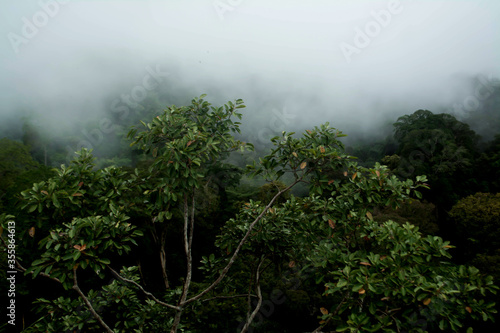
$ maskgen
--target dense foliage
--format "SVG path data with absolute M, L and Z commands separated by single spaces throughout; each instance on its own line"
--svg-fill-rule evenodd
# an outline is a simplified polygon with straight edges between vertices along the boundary
M 498 195 L 479 193 L 458 201 L 462 194 L 476 191 L 483 183 L 469 177 L 478 157 L 494 172 L 498 172 L 498 147 L 496 140 L 480 155 L 477 149 L 478 137 L 468 126 L 449 115 L 422 110 L 400 118 L 395 125 L 396 154 L 382 159 L 388 165 L 360 163 L 343 148 L 343 133 L 326 123 L 298 135 L 286 132 L 271 139 L 272 150 L 243 169 L 229 162 L 254 147 L 236 139 L 244 106 L 240 99 L 215 108 L 200 96 L 184 107 L 172 106 L 129 132 L 128 138 L 143 154 L 134 153 L 135 167 L 98 167 L 91 151 L 83 148 L 68 166 L 62 165 L 51 173 L 31 175 L 32 185 L 18 195 L 18 205 L 2 199 L 7 214 L 0 215 L 2 227 L 15 220 L 18 249 L 16 267 L 26 278 L 20 286 L 26 300 L 34 301 L 24 332 L 234 332 L 296 332 L 313 331 L 386 332 L 469 331 L 495 319 L 496 285 L 483 271 L 498 276 L 494 269 L 487 270 L 487 264 L 498 261 Z M 42 167 L 32 159 L 27 146 L 4 139 L 0 143 L 0 153 L 13 155 L 0 165 L 2 174 L 22 175 Z M 456 229 L 457 250 L 437 234 L 452 224 Z M 307 195 L 292 195 L 293 188 L 307 186 Z M 12 192 L 14 183 L 2 180 L 1 187 Z M 267 182 L 262 186 L 250 186 L 252 179 Z M 456 250 L 461 262 L 454 262 L 451 253 Z M 445 195 L 451 188 L 454 195 Z M 2 247 L 6 247 L 4 232 Z

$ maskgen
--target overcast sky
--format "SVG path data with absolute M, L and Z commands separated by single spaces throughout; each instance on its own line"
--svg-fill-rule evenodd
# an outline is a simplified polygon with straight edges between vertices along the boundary
M 249 122 L 274 129 L 299 129 L 328 121 L 340 129 L 366 129 L 384 121 L 391 116 L 411 113 L 421 108 L 442 112 L 473 94 L 467 84 L 469 78 L 480 75 L 486 78 L 499 78 L 500 67 L 500 0 L 452 1 L 308 1 L 220 0 L 112 1 L 0 0 L 0 121 L 22 109 L 32 111 L 63 126 L 75 120 L 106 112 L 110 108 L 109 100 L 128 93 L 148 75 L 148 67 L 175 91 L 190 93 L 194 96 L 207 92 L 209 100 L 218 103 L 242 97 L 246 102 Z

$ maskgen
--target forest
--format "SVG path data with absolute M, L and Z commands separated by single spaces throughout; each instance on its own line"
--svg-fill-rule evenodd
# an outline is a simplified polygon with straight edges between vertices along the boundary
M 123 117 L 110 113 L 110 123 L 97 119 L 85 123 L 86 144 L 70 133 L 56 134 L 44 131 L 31 116 L 22 119 L 22 130 L 9 132 L 6 125 L 0 143 L 0 204 L 2 281 L 15 276 L 16 327 L 23 332 L 468 332 L 491 332 L 498 329 L 500 262 L 500 87 L 496 86 L 481 108 L 463 122 L 450 113 L 439 113 L 424 109 L 412 110 L 396 118 L 377 136 L 351 137 L 336 126 L 333 118 L 296 133 L 287 130 L 271 135 L 267 143 L 255 146 L 240 132 L 245 123 L 245 104 L 240 98 L 217 106 L 208 102 L 205 95 L 187 100 L 182 106 L 164 105 L 147 97 L 140 111 Z M 1 294 L 8 294 L 9 285 L 1 283 Z M 481 129 L 482 137 L 473 129 Z

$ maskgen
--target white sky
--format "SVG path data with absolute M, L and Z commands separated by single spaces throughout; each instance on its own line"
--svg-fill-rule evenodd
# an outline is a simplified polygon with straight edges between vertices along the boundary
M 315 1 L 213 0 L 167 1 L 14 1 L 0 0 L 0 119 L 22 106 L 51 119 L 72 121 L 79 114 L 99 114 L 109 107 L 104 101 L 122 92 L 126 92 L 144 77 L 146 66 L 154 67 L 158 64 L 172 73 L 170 84 L 189 88 L 196 96 L 209 91 L 208 99 L 220 103 L 242 97 L 258 122 L 264 125 L 272 109 L 284 110 L 297 116 L 288 124 L 293 128 L 316 125 L 328 120 L 340 129 L 351 128 L 353 123 L 364 129 L 389 117 L 411 113 L 420 108 L 438 111 L 466 98 L 471 93 L 467 88 L 467 79 L 476 75 L 500 77 L 500 0 L 454 1 Z M 38 31 L 18 45 L 13 42 L 13 34 L 22 39 L 27 19 L 32 25 L 38 18 L 40 25 Z M 369 29 L 370 41 L 368 46 L 356 44 L 357 31 Z M 340 47 L 347 44 L 360 48 L 347 59 Z M 376 22 L 373 12 L 386 19 L 384 26 Z M 52 16 L 43 13 L 52 10 Z M 392 13 L 389 18 L 383 13 Z

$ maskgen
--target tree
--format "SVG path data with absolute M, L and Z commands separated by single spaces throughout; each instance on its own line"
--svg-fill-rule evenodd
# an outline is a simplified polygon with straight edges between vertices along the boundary
M 492 255 L 496 250 L 500 249 L 500 193 L 495 194 L 485 193 L 477 193 L 462 199 L 450 210 L 449 214 L 453 221 L 456 229 L 457 235 L 460 235 L 463 245 L 463 249 L 466 250 L 466 258 L 469 260 L 479 253 Z
M 273 196 L 262 198 L 269 201 L 248 201 L 235 216 L 224 223 L 215 243 L 220 252 L 199 257 L 204 275 L 196 278 L 194 228 L 198 230 L 201 212 L 196 209 L 206 199 L 205 188 L 218 179 L 219 185 L 224 188 L 224 177 L 216 170 L 230 170 L 223 160 L 236 149 L 252 148 L 249 144 L 235 140 L 232 133 L 239 131 L 239 123 L 232 120 L 244 106 L 240 99 L 215 109 L 202 96 L 187 107 L 170 107 L 144 126 L 146 130 L 133 129 L 129 135 L 151 160 L 147 172 L 129 174 L 116 167 L 95 170 L 91 153 L 83 149 L 69 167 L 61 166 L 55 177 L 33 185 L 32 189 L 22 193 L 24 208 L 33 215 L 32 223 L 16 233 L 30 241 L 30 230 L 36 229 L 39 242 L 38 257 L 25 269 L 22 257 L 16 261 L 17 269 L 32 277 L 43 276 L 65 287 L 54 299 L 39 299 L 41 319 L 31 327 L 31 331 L 59 331 L 74 330 L 118 332 L 148 332 L 207 331 L 194 317 L 205 304 L 231 305 L 231 314 L 242 315 L 241 332 L 248 332 L 263 310 L 274 273 L 269 267 L 292 267 L 299 263 L 310 272 L 297 271 L 293 274 L 305 279 L 314 277 L 311 288 L 328 288 L 322 297 L 321 328 L 330 325 L 339 330 L 396 330 L 409 328 L 408 315 L 424 316 L 430 324 L 458 330 L 467 318 L 489 318 L 494 309 L 482 300 L 482 295 L 496 291 L 491 279 L 481 276 L 477 270 L 444 263 L 449 245 L 438 237 L 423 238 L 412 225 L 400 226 L 392 222 L 380 224 L 373 220 L 373 207 L 388 205 L 397 207 L 413 196 L 421 196 L 417 189 L 425 186 L 426 177 L 402 181 L 389 173 L 387 168 L 378 164 L 371 168 L 359 167 L 344 151 L 339 138 L 345 136 L 327 123 L 306 131 L 299 139 L 286 132 L 272 139 L 274 147 L 269 154 L 247 168 L 247 172 L 254 177 L 261 176 L 276 185 L 286 173 L 292 180 L 284 186 L 277 186 Z M 163 287 L 146 285 L 140 264 L 131 264 L 132 250 L 149 234 L 158 244 L 160 273 Z M 291 197 L 279 203 L 279 198 L 299 183 L 309 184 L 309 195 L 304 198 Z M 177 230 L 182 251 L 173 251 L 173 244 L 161 241 Z M 176 260 L 182 262 L 185 274 L 174 277 L 169 269 Z M 0 221 L 4 225 L 14 216 L 1 216 Z M 427 317 L 424 306 L 432 309 Z
M 435 114 L 427 110 L 417 110 L 413 114 L 400 117 L 394 125 L 394 136 L 399 145 L 397 152 L 400 158 L 399 166 L 395 171 L 400 177 L 407 178 L 420 174 L 427 174 L 432 190 L 424 192 L 427 199 L 437 205 L 439 210 L 450 209 L 452 205 L 462 197 L 471 194 L 471 190 L 476 182 L 471 167 L 478 154 L 477 144 L 479 137 L 468 125 L 445 113 L 441 114 Z

